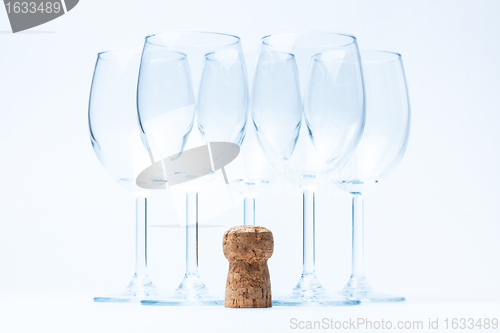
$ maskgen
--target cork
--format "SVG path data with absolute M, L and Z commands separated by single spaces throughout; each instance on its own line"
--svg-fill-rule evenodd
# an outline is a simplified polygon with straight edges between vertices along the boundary
M 229 260 L 229 269 L 225 292 L 225 300 L 224 304 L 226 308 L 265 308 L 272 307 L 271 284 L 267 261 L 272 256 L 274 245 L 273 236 L 271 231 L 263 227 L 255 226 L 239 226 L 232 228 L 225 232 L 223 240 L 223 249 L 225 257 Z

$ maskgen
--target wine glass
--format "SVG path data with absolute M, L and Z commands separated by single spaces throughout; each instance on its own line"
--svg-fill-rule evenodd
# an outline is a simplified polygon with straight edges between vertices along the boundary
M 311 59 L 304 101 L 304 114 L 309 135 L 319 155 L 325 163 L 327 171 L 332 172 L 345 164 L 354 151 L 361 137 L 366 117 L 362 74 L 358 48 L 347 46 L 315 55 Z
M 341 292 L 346 297 L 360 301 L 387 302 L 405 301 L 404 297 L 394 296 L 374 291 L 367 281 L 364 274 L 363 215 L 363 196 L 369 188 L 388 175 L 401 160 L 405 152 L 408 142 L 410 126 L 410 109 L 407 88 L 401 55 L 396 53 L 381 51 L 362 51 L 361 55 L 365 87 L 367 112 L 365 128 L 361 139 L 353 155 L 342 169 L 333 173 L 333 179 L 338 186 L 352 195 L 352 274 L 348 283 Z
M 256 226 L 256 221 L 255 204 L 256 198 L 260 193 L 264 192 L 275 179 L 275 170 L 268 160 L 257 137 L 256 130 L 250 115 L 249 114 L 245 128 L 245 136 L 241 146 L 240 154 L 237 160 L 227 167 L 230 180 L 231 188 L 243 195 L 243 226 Z
M 186 272 L 184 278 L 174 295 L 148 300 L 142 303 L 149 305 L 214 305 L 223 303 L 223 299 L 211 295 L 200 277 L 198 270 L 198 189 L 205 183 L 213 180 L 216 171 L 232 160 L 239 150 L 238 144 L 242 138 L 244 131 L 247 97 L 246 74 L 242 67 L 243 62 L 240 39 L 235 36 L 215 33 L 193 32 L 171 32 L 147 36 L 144 47 L 138 89 L 138 111 L 141 124 L 148 123 L 142 126 L 144 137 L 156 163 L 170 159 L 173 164 L 177 161 L 189 161 L 189 165 L 199 164 L 199 168 L 175 172 L 172 176 L 190 180 L 184 184 L 186 195 Z M 206 140 L 201 146 L 185 150 L 188 135 L 197 126 L 204 135 Z M 169 58 L 173 51 L 184 53 L 182 64 L 173 64 Z M 179 88 L 188 92 L 183 100 L 179 102 Z M 169 186 L 173 186 L 172 177 L 166 177 Z M 199 121 L 196 125 L 195 113 L 197 113 Z M 182 79 L 176 74 L 183 71 Z M 235 126 L 234 131 L 226 126 Z
M 236 49 L 225 50 L 213 52 L 206 55 L 199 89 L 197 115 L 198 117 L 199 129 L 207 142 L 231 142 L 240 145 L 244 137 L 244 132 L 248 110 L 248 85 L 246 76 L 246 72 L 243 54 Z
M 135 273 L 131 282 L 122 294 L 106 297 L 95 297 L 94 302 L 136 302 L 155 295 L 156 289 L 147 273 L 147 198 L 149 191 L 137 186 L 135 180 L 137 173 L 149 163 L 148 155 L 142 143 L 137 119 L 136 98 L 137 81 L 141 54 L 141 50 L 118 50 L 99 53 L 92 82 L 89 104 L 89 127 L 92 146 L 98 158 L 111 177 L 126 189 L 134 193 L 136 200 L 136 250 Z
M 244 195 L 244 213 L 243 225 L 255 225 L 255 196 L 259 187 L 266 183 L 266 179 L 255 179 L 255 173 L 263 169 L 259 159 L 259 152 L 253 149 L 259 149 L 258 145 L 252 144 L 255 135 L 248 126 L 249 114 L 248 110 L 249 100 L 248 84 L 246 66 L 243 53 L 234 49 L 214 52 L 207 54 L 205 58 L 205 63 L 200 86 L 197 114 L 200 130 L 206 141 L 211 143 L 216 142 L 234 143 L 243 149 L 240 160 L 229 166 L 230 176 L 226 176 L 225 168 L 221 168 L 227 183 L 230 179 L 232 187 Z M 250 162 L 249 155 L 253 156 Z
M 315 273 L 315 190 L 328 169 L 332 169 L 343 162 L 356 145 L 362 132 L 364 119 L 364 99 L 359 54 L 355 37 L 341 34 L 317 32 L 298 32 L 272 35 L 262 38 L 258 64 L 256 71 L 253 89 L 253 115 L 259 138 L 273 165 L 284 170 L 285 177 L 300 186 L 303 192 L 303 270 L 300 280 L 290 295 L 282 298 L 275 298 L 273 305 L 354 305 L 360 303 L 341 296 L 329 294 L 321 285 Z M 314 153 L 305 148 L 301 152 L 295 150 L 298 140 L 310 140 L 304 134 L 300 135 L 303 114 L 305 115 L 307 130 L 320 158 L 321 163 L 311 162 Z M 305 90 L 304 111 L 301 94 L 301 90 Z

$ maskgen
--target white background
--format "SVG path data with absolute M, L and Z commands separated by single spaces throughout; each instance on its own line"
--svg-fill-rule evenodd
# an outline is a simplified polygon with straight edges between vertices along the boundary
M 12 34 L 5 11 L 0 9 L 0 142 L 1 148 L 0 197 L 0 298 L 5 312 L 12 300 L 77 299 L 91 304 L 91 297 L 122 290 L 133 275 L 134 221 L 134 203 L 132 195 L 111 181 L 94 154 L 89 140 L 87 116 L 88 95 L 97 52 L 116 48 L 141 47 L 146 34 L 171 30 L 201 30 L 231 33 L 242 37 L 244 49 L 256 49 L 260 37 L 270 33 L 294 30 L 319 30 L 345 32 L 356 36 L 361 49 L 380 49 L 396 51 L 403 55 L 412 108 L 412 129 L 406 157 L 390 177 L 365 198 L 366 276 L 375 289 L 406 296 L 409 304 L 419 301 L 498 301 L 500 294 L 500 195 L 500 161 L 498 150 L 500 118 L 500 0 L 337 1 L 320 0 L 300 1 L 237 1 L 83 0 L 67 15 L 23 33 Z M 274 292 L 287 291 L 298 281 L 301 268 L 301 195 L 263 197 L 257 197 L 257 223 L 271 229 L 275 236 L 275 254 L 269 262 Z M 342 288 L 350 274 L 350 198 L 345 193 L 336 192 L 317 196 L 317 272 L 324 286 L 332 291 Z M 183 277 L 184 230 L 178 228 L 149 228 L 149 274 L 159 288 L 171 292 Z M 242 223 L 242 205 L 217 219 L 226 227 L 200 229 L 200 271 L 207 286 L 214 291 L 223 291 L 228 263 L 221 252 L 222 233 L 231 226 Z M 170 199 L 163 192 L 150 199 L 150 225 L 169 225 Z M 199 310 L 175 311 L 169 322 L 178 328 L 183 313 L 192 317 Z M 477 313 L 492 306 L 479 302 Z M 221 312 L 220 323 L 224 322 L 227 312 Z M 168 332 L 168 321 L 161 326 Z M 341 311 L 349 317 L 349 308 Z

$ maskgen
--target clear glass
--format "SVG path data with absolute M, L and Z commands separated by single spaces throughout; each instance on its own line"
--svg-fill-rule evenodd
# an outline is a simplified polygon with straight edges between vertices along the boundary
M 304 107 L 304 114 L 310 136 L 317 151 L 324 161 L 330 171 L 343 165 L 349 158 L 360 140 L 364 126 L 365 116 L 363 81 L 358 48 L 353 46 L 347 46 L 313 56 L 311 61 L 306 89 Z
M 151 162 L 159 161 L 168 157 L 182 152 L 194 123 L 195 109 L 195 101 L 191 83 L 190 70 L 186 55 L 161 49 L 154 49 L 144 48 L 137 87 L 138 95 L 137 103 L 138 107 L 138 116 L 141 127 L 143 140 L 151 155 Z
M 268 51 L 264 49 L 260 53 L 255 74 L 252 99 L 252 116 L 260 142 L 271 162 L 275 167 L 282 167 L 294 151 L 300 129 L 302 118 L 302 105 L 297 67 L 294 54 Z
M 124 292 L 110 296 L 93 298 L 97 302 L 137 302 L 155 295 L 156 289 L 147 273 L 147 196 L 150 192 L 135 185 L 136 176 L 141 169 L 141 165 L 148 165 L 148 155 L 142 143 L 137 119 L 136 98 L 136 91 L 141 52 L 137 50 L 119 50 L 99 53 L 92 83 L 89 105 L 89 124 L 91 143 L 98 158 L 111 177 L 126 189 L 133 192 L 136 198 L 136 250 L 135 273 L 131 282 Z
M 148 36 L 145 41 L 138 88 L 139 118 L 151 124 L 144 127 L 144 139 L 153 154 L 155 161 L 167 158 L 173 160 L 189 151 L 193 152 L 196 148 L 185 150 L 185 143 L 192 128 L 198 128 L 204 137 L 209 152 L 209 142 L 226 142 L 239 144 L 244 136 L 248 99 L 244 61 L 241 51 L 240 39 L 235 36 L 216 33 L 194 32 L 171 32 Z M 186 194 L 186 272 L 183 280 L 174 293 L 160 296 L 142 303 L 148 305 L 211 305 L 224 304 L 222 295 L 212 295 L 205 286 L 198 272 L 198 186 L 204 182 L 212 180 L 215 170 L 204 168 L 202 175 L 212 175 L 187 182 L 185 186 Z M 171 59 L 173 53 L 183 53 L 182 59 Z M 216 157 L 211 157 L 212 168 L 217 162 Z M 185 174 L 186 179 L 190 177 L 196 178 L 200 175 Z
M 268 189 L 269 185 L 275 180 L 275 170 L 268 160 L 264 152 L 257 136 L 251 113 L 247 111 L 245 129 L 245 134 L 240 145 L 240 153 L 235 162 L 230 164 L 227 169 L 230 173 L 231 177 L 229 177 L 231 188 L 243 195 L 243 225 L 248 226 L 252 226 L 256 225 L 256 216 L 255 209 L 256 199 L 258 195 Z M 248 51 L 244 52 L 246 64 L 246 69 L 249 74 L 247 79 L 252 79 L 255 67 L 257 55 L 257 51 Z
M 248 226 L 252 226 L 256 225 L 256 217 L 255 206 L 258 195 L 266 191 L 275 178 L 275 170 L 268 160 L 257 137 L 255 127 L 249 115 L 245 129 L 245 136 L 241 146 L 240 153 L 238 159 L 227 167 L 228 171 L 233 176 L 229 178 L 231 188 L 243 195 L 243 225 Z
M 299 32 L 295 33 L 284 33 L 267 36 L 262 39 L 252 92 L 253 105 L 252 114 L 260 141 L 269 159 L 276 168 L 283 169 L 285 177 L 300 186 L 303 191 L 303 271 L 298 283 L 290 295 L 274 298 L 273 305 L 354 305 L 360 303 L 338 295 L 328 293 L 321 285 L 315 273 L 315 191 L 326 170 L 334 168 L 346 159 L 356 145 L 362 132 L 365 114 L 362 76 L 356 39 L 352 36 L 332 33 L 314 32 Z M 301 131 L 302 116 L 305 115 L 308 134 L 325 165 L 311 163 L 308 156 L 299 156 L 295 150 Z M 300 91 L 304 91 L 304 103 Z
M 206 54 L 199 91 L 197 113 L 200 130 L 207 142 L 229 142 L 241 145 L 243 140 L 248 111 L 248 87 L 245 64 L 243 56 L 239 49 L 223 50 Z
M 197 112 L 200 130 L 207 142 L 231 142 L 241 146 L 245 138 L 248 117 L 249 97 L 246 66 L 243 54 L 240 49 L 233 49 L 218 51 L 206 55 L 200 87 Z M 255 193 L 250 192 L 247 188 L 252 187 L 252 182 L 247 180 L 244 184 L 246 188 L 244 202 L 243 225 L 255 225 Z M 231 180 L 232 183 L 241 183 L 241 179 Z
M 337 185 L 352 195 L 352 274 L 349 281 L 341 293 L 349 298 L 362 301 L 385 302 L 405 301 L 404 297 L 394 296 L 377 292 L 373 290 L 366 280 L 364 272 L 364 259 L 363 228 L 364 224 L 363 195 L 375 184 L 388 175 L 400 161 L 405 153 L 409 137 L 410 123 L 410 108 L 406 83 L 402 60 L 400 54 L 382 51 L 362 51 L 361 55 L 367 105 L 367 114 L 364 132 L 356 150 L 345 166 L 337 172 L 333 172 L 333 179 Z

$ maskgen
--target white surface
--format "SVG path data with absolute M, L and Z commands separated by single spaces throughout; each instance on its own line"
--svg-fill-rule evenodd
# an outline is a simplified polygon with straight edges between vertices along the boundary
M 0 328 L 10 333 L 25 332 L 104 332 L 108 333 L 115 332 L 125 333 L 130 332 L 223 332 L 279 332 L 311 331 L 307 329 L 294 328 L 296 324 L 306 328 L 307 322 L 322 321 L 326 318 L 329 326 L 332 319 L 336 322 L 357 322 L 359 318 L 373 323 L 384 321 L 384 328 L 390 320 L 393 329 L 388 331 L 403 332 L 413 329 L 396 329 L 397 325 L 410 325 L 407 327 L 419 327 L 414 325 L 422 325 L 418 332 L 438 332 L 447 331 L 445 319 L 448 319 L 449 331 L 453 331 L 451 325 L 453 319 L 474 318 L 475 322 L 479 319 L 497 317 L 500 310 L 500 303 L 459 302 L 455 303 L 438 302 L 434 303 L 420 302 L 397 304 L 370 304 L 350 307 L 302 308 L 275 307 L 270 309 L 226 309 L 222 307 L 156 307 L 127 304 L 94 304 L 82 297 L 72 301 L 28 301 L 0 302 Z M 369 330 L 364 325 L 356 326 L 345 326 L 345 331 L 384 331 L 375 329 Z M 461 330 L 466 332 L 497 331 L 476 328 Z M 434 322 L 438 320 L 438 329 L 429 329 L 429 321 Z M 316 331 L 333 331 L 326 326 Z
M 35 298 L 39 295 L 104 294 L 120 290 L 130 281 L 133 271 L 133 197 L 111 181 L 92 152 L 88 131 L 87 114 L 88 95 L 97 51 L 142 46 L 145 34 L 170 30 L 203 30 L 227 32 L 242 36 L 245 49 L 256 49 L 259 37 L 274 32 L 300 29 L 338 31 L 356 34 L 361 48 L 394 50 L 403 54 L 413 111 L 412 130 L 407 154 L 390 178 L 366 198 L 366 270 L 369 281 L 378 290 L 426 300 L 494 301 L 500 299 L 499 185 L 500 99 L 500 38 L 500 1 L 485 0 L 345 1 L 263 1 L 164 1 L 84 0 L 66 15 L 23 34 L 0 33 L 0 149 L 2 156 L 0 179 L 1 226 L 0 239 L 0 298 Z M 301 260 L 301 198 L 299 192 L 286 196 L 271 195 L 257 198 L 257 223 L 270 228 L 275 233 L 276 251 L 269 263 L 275 292 L 288 291 L 299 279 Z M 339 290 L 348 280 L 350 268 L 350 200 L 338 191 L 317 196 L 317 270 L 321 281 L 328 290 Z M 136 309 L 88 307 L 89 319 L 75 309 L 45 310 L 11 308 L 6 320 L 19 319 L 19 325 L 28 325 L 25 318 L 75 327 L 89 327 L 99 322 L 109 325 L 151 325 L 146 316 L 157 316 L 166 330 L 170 322 L 184 321 L 192 326 L 191 313 L 219 323 L 231 318 L 225 310 L 139 309 L 146 317 L 127 316 Z M 149 264 L 151 276 L 160 288 L 170 291 L 178 285 L 183 275 L 183 230 L 174 228 L 151 228 L 149 236 Z M 216 220 L 227 227 L 201 229 L 200 270 L 207 285 L 214 291 L 224 288 L 227 263 L 221 252 L 221 237 L 225 228 L 242 222 L 242 205 Z M 166 194 L 157 194 L 150 202 L 150 224 L 168 224 L 172 203 Z M 0 10 L 0 31 L 11 31 L 4 10 Z M 273 315 L 287 317 L 300 310 L 272 310 Z M 362 310 L 335 309 L 328 313 Z M 285 322 L 276 322 L 276 327 L 287 327 Z M 490 305 L 476 303 L 487 311 Z

